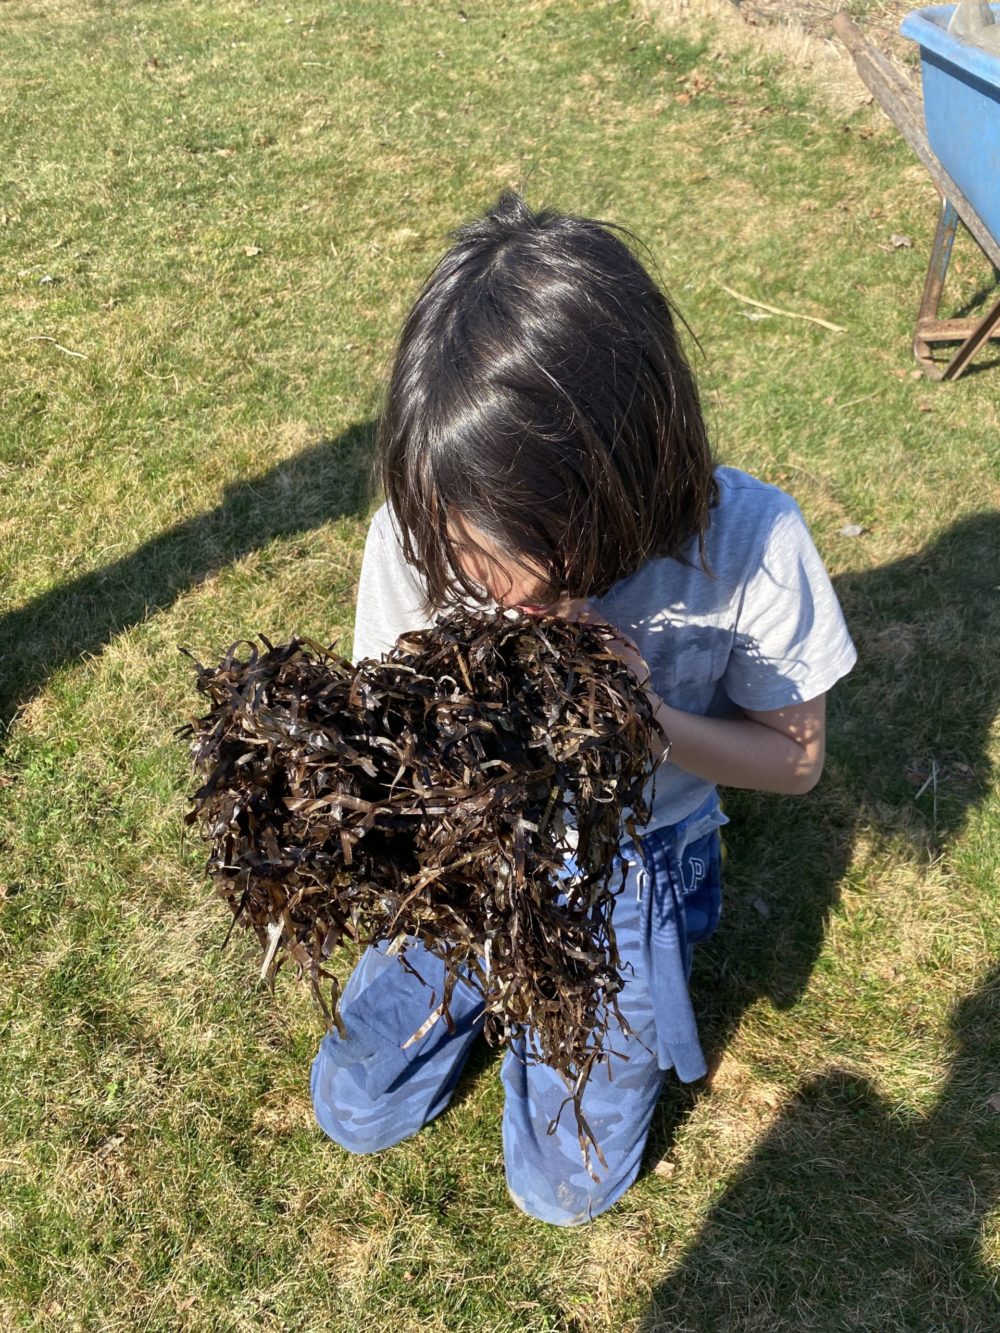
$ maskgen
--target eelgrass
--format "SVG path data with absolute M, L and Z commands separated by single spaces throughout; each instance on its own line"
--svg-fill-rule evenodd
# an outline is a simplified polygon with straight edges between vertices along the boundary
M 405 966 L 407 949 L 417 941 L 444 962 L 446 980 L 429 1017 L 409 1038 L 416 1042 L 439 1020 L 453 1027 L 450 1005 L 456 984 L 468 981 L 483 995 L 487 1038 L 495 1045 L 523 1035 L 523 1058 L 551 1066 L 565 1078 L 586 1162 L 589 1145 L 604 1159 L 581 1111 L 581 1094 L 594 1065 L 609 1054 L 606 1038 L 611 1020 L 627 1030 L 616 999 L 624 983 L 610 915 L 624 878 L 618 852 L 623 819 L 631 835 L 650 818 L 645 793 L 657 730 L 649 697 L 611 646 L 616 632 L 606 625 L 458 610 L 427 630 L 404 635 L 385 659 L 352 665 L 333 651 L 299 639 L 279 646 L 234 645 L 215 669 L 199 666 L 198 687 L 213 703 L 208 715 L 187 728 L 196 767 L 208 776 L 194 797 L 189 822 L 200 821 L 212 845 L 207 866 L 236 920 L 255 929 L 265 950 L 261 975 L 273 977 L 285 951 L 307 978 L 329 1024 L 345 1032 L 335 1009 L 339 984 L 326 962 L 345 938 L 368 946 L 386 940 Z M 333 1005 L 326 1003 L 320 979 L 331 981 Z

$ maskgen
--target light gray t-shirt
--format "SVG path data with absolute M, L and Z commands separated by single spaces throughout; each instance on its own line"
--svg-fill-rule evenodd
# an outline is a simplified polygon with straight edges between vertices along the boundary
M 688 565 L 675 558 L 653 559 L 591 604 L 597 611 L 635 641 L 650 669 L 652 689 L 671 706 L 694 714 L 738 717 L 742 709 L 771 710 L 819 697 L 852 668 L 857 656 L 831 583 L 796 503 L 783 491 L 730 466 L 715 469 L 720 493 L 704 543 L 709 572 L 700 563 L 696 538 L 687 547 Z M 358 595 L 354 645 L 355 660 L 384 654 L 402 632 L 433 624 L 424 610 L 420 574 L 404 560 L 390 513 L 385 505 L 372 518 L 365 547 Z M 713 791 L 713 785 L 667 762 L 656 772 L 651 828 L 677 823 L 703 804 Z

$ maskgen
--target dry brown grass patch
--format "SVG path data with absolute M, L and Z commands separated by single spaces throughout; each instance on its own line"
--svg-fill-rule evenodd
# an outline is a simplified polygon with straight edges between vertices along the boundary
M 779 81 L 792 84 L 805 79 L 824 103 L 836 114 L 849 114 L 870 102 L 870 96 L 858 78 L 852 61 L 844 50 L 828 36 L 809 33 L 793 19 L 766 26 L 749 26 L 731 0 L 640 0 L 640 12 L 651 22 L 666 29 L 677 28 L 694 41 L 706 37 L 728 50 L 783 66 Z

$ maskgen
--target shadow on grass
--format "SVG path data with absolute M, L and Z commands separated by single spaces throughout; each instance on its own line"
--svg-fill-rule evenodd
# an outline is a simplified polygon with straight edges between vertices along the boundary
M 227 488 L 221 503 L 213 510 L 183 522 L 153 538 L 120 560 L 54 588 L 0 619 L 0 726 L 7 727 L 16 713 L 59 668 L 81 656 L 100 652 L 116 635 L 149 617 L 233 562 L 273 540 L 309 531 L 341 516 L 361 516 L 366 511 L 374 426 L 368 422 L 353 426 L 334 440 L 323 440 L 260 475 Z
M 810 1080 L 796 1093 L 743 1169 L 709 1213 L 695 1245 L 656 1290 L 640 1333 L 799 1330 L 949 1330 L 987 1333 L 1000 1327 L 998 1277 L 981 1255 L 982 1227 L 1000 1197 L 1000 1120 L 985 1104 L 1000 1087 L 1000 969 L 993 969 L 977 992 L 959 1005 L 954 1016 L 955 1057 L 943 1092 L 927 1116 L 907 1116 L 885 1100 L 864 1076 L 833 1069 Z
M 860 665 L 833 697 L 832 727 L 835 762 L 849 777 L 867 822 L 889 821 L 894 830 L 925 838 L 931 851 L 943 850 L 963 825 L 967 812 L 993 786 L 994 776 L 986 745 L 1000 702 L 1000 596 L 1000 513 L 988 512 L 961 521 L 919 554 L 883 567 L 839 578 L 836 587 L 860 648 Z M 919 810 L 920 818 L 891 818 L 892 809 Z M 915 800 L 914 785 L 925 791 Z
M 859 665 L 830 695 L 828 775 L 810 799 L 787 800 L 749 792 L 730 793 L 725 913 L 720 931 L 696 961 L 692 992 L 710 1065 L 718 1061 L 750 1006 L 764 998 L 779 1010 L 793 1005 L 808 984 L 859 828 L 912 856 L 943 854 L 996 779 L 986 744 L 1000 698 L 1000 558 L 1000 514 L 986 513 L 961 521 L 916 556 L 837 579 L 837 590 L 859 649 Z M 948 1090 L 928 1120 L 903 1125 L 866 1080 L 832 1070 L 803 1087 L 781 1121 L 711 1212 L 700 1239 L 658 1293 L 645 1329 L 792 1328 L 1000 1328 L 1000 1307 L 974 1254 L 979 1218 L 997 1192 L 1000 1118 L 987 1121 L 984 1099 L 1000 1089 L 998 974 L 961 1007 L 955 1023 L 961 1046 Z M 672 1084 L 660 1102 L 647 1161 L 661 1158 L 702 1090 Z

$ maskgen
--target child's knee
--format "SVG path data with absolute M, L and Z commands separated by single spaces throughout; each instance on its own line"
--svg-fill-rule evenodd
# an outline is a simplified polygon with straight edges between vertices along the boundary
M 508 1053 L 503 1070 L 506 1095 L 503 1128 L 504 1161 L 509 1194 L 522 1211 L 551 1225 L 574 1226 L 586 1223 L 612 1207 L 638 1177 L 647 1132 L 663 1078 L 654 1057 L 639 1038 L 632 1037 L 628 1043 L 630 1057 L 610 1080 L 607 1069 L 596 1070 L 584 1092 L 583 1112 L 600 1146 L 603 1162 L 591 1143 L 585 1160 L 572 1108 L 567 1105 L 567 1089 L 560 1075 L 546 1065 L 529 1065 Z
M 506 1106 L 504 1126 L 504 1158 L 507 1187 L 512 1199 L 523 1212 L 548 1224 L 567 1227 L 585 1224 L 612 1207 L 637 1177 L 641 1154 L 641 1140 L 625 1152 L 616 1134 L 598 1135 L 608 1165 L 601 1164 L 591 1144 L 585 1162 L 578 1135 L 561 1122 L 553 1134 L 546 1133 L 547 1109 L 525 1118 L 521 1107 Z

